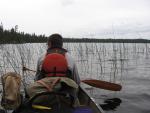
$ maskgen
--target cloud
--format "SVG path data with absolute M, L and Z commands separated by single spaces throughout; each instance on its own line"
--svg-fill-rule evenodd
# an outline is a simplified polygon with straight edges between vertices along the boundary
M 61 0 L 62 7 L 63 6 L 67 6 L 72 5 L 76 2 L 73 0 Z
M 67 36 L 73 36 L 77 37 L 87 36 L 93 34 L 96 36 L 101 34 L 105 34 L 109 32 L 111 33 L 112 27 L 112 23 L 115 29 L 117 29 L 117 33 L 121 32 L 122 34 L 127 32 L 125 29 L 130 29 L 129 33 L 131 31 L 139 28 L 135 27 L 137 23 L 144 25 L 149 25 L 150 16 L 149 12 L 150 8 L 149 6 L 150 4 L 149 0 L 12 0 L 14 1 L 6 0 L 2 0 L 0 6 L 0 19 L 3 23 L 5 28 L 10 28 L 13 26 L 18 25 L 20 31 L 30 32 L 28 33 L 44 34 L 49 35 L 54 32 L 59 32 Z

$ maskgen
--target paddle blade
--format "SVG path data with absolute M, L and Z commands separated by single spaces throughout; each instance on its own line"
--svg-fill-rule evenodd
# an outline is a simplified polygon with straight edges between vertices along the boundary
M 81 81 L 89 85 L 94 87 L 108 90 L 115 91 L 120 91 L 122 88 L 122 86 L 118 84 L 108 82 L 99 80 L 90 79 L 88 80 L 83 80 Z

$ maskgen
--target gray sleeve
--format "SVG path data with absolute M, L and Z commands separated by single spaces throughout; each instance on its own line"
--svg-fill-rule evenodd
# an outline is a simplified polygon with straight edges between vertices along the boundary
M 35 81 L 40 80 L 38 79 L 44 78 L 42 76 L 41 69 L 43 58 L 43 56 L 39 58 L 37 64 L 36 72 L 35 77 Z
M 80 84 L 80 79 L 78 71 L 76 64 L 74 64 L 73 71 L 73 77 L 77 84 Z
M 38 60 L 36 71 L 35 77 L 35 81 L 37 81 L 40 75 L 39 62 Z
M 77 67 L 75 62 L 73 58 L 67 53 L 65 54 L 67 61 L 69 70 L 71 71 L 73 80 L 78 84 L 80 84 L 80 79 Z

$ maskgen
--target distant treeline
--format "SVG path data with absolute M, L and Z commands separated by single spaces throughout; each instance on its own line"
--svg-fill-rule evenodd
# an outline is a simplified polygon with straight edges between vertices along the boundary
M 79 39 L 75 38 L 69 39 L 71 38 L 65 38 L 65 40 L 64 38 L 65 42 L 78 42 L 78 43 L 82 42 L 93 43 L 91 42 L 98 43 L 150 43 L 150 40 L 144 39 L 95 39 L 85 38 Z
M 18 27 L 16 24 L 15 28 L 11 28 L 10 30 L 4 30 L 2 23 L 0 26 L 0 43 L 2 44 L 17 43 L 28 43 L 45 42 L 47 39 L 48 38 L 43 35 L 30 34 L 22 32 L 17 32 Z
M 46 42 L 48 37 L 47 37 L 44 35 L 37 35 L 35 34 L 36 33 L 32 34 L 21 32 L 16 31 L 18 30 L 18 26 L 16 24 L 15 28 L 11 28 L 10 30 L 5 30 L 4 31 L 3 26 L 1 23 L 0 28 L 0 44 L 7 44 L 24 43 L 42 43 Z M 95 42 L 93 43 L 150 43 L 150 40 L 144 39 L 95 39 L 91 38 L 93 39 L 87 38 L 64 38 L 64 42 L 73 43 L 73 42 L 76 43 L 76 42 L 78 43 L 82 42 L 91 43 Z

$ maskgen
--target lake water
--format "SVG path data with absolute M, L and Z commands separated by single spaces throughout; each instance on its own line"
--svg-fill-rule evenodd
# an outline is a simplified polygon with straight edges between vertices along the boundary
M 144 44 L 136 43 L 132 44 L 126 43 L 65 43 L 63 48 L 66 48 L 76 61 L 81 79 L 92 78 L 106 81 L 116 83 L 122 85 L 122 90 L 117 92 L 100 89 L 94 88 L 89 86 L 85 86 L 87 90 L 91 95 L 99 104 L 104 109 L 106 113 L 150 113 L 150 87 L 149 89 L 150 83 L 150 44 Z M 14 45 L 10 44 L 8 45 L 0 45 L 0 73 L 1 75 L 9 71 L 15 71 L 18 73 L 22 74 L 21 67 L 22 69 L 22 64 L 29 68 L 35 70 L 36 68 L 36 63 L 39 56 L 45 53 L 46 44 L 20 44 Z M 33 72 L 25 72 L 26 76 L 23 76 L 27 84 L 33 82 L 34 74 Z

